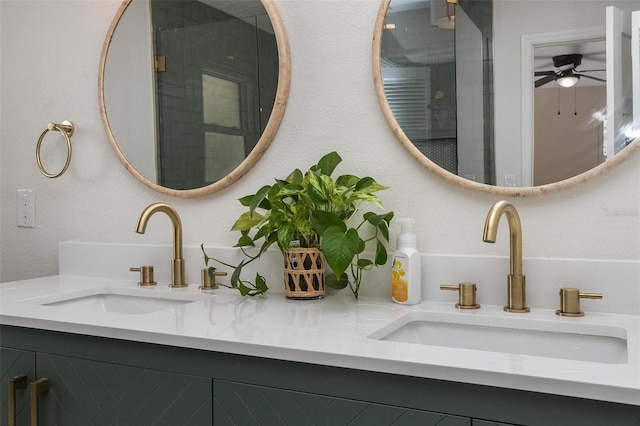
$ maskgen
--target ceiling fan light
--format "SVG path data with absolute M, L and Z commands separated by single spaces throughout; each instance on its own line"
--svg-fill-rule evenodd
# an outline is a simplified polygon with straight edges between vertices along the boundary
M 567 75 L 569 76 L 564 76 L 557 79 L 557 83 L 561 86 L 567 88 L 573 87 L 578 81 L 579 79 L 580 78 L 574 75 Z
M 455 8 L 457 1 L 447 0 L 431 0 L 430 4 L 431 10 L 431 24 L 433 28 L 444 29 L 455 29 Z

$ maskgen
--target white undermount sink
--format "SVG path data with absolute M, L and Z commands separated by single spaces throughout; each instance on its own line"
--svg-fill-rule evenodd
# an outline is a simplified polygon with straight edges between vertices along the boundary
M 202 299 L 201 295 L 197 294 L 176 292 L 154 289 L 130 289 L 106 287 L 102 287 L 84 291 L 78 291 L 31 299 L 25 302 L 51 307 L 77 310 L 135 315 L 145 314 L 182 306 Z
M 426 345 L 545 357 L 613 364 L 627 363 L 627 342 L 626 329 L 619 327 L 588 324 L 575 322 L 543 321 L 535 319 L 452 314 L 418 311 L 408 313 L 368 336 L 370 339 Z

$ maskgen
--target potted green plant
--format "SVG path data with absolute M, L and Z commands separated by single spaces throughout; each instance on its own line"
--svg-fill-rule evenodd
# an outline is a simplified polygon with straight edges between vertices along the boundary
M 254 295 L 266 292 L 268 288 L 263 277 L 258 272 L 254 283 L 240 279 L 243 267 L 259 258 L 271 245 L 276 244 L 285 257 L 285 269 L 300 269 L 306 263 L 314 269 L 322 261 L 315 257 L 311 260 L 298 254 L 291 255 L 290 249 L 318 249 L 333 273 L 324 276 L 324 286 L 340 289 L 349 286 L 353 294 L 357 299 L 364 271 L 386 263 L 388 256 L 385 244 L 389 239 L 389 225 L 393 217 L 393 212 L 376 213 L 369 211 L 360 214 L 361 204 L 370 204 L 383 209 L 382 202 L 375 193 L 388 188 L 369 177 L 362 178 L 349 174 L 342 175 L 334 179 L 332 174 L 342 159 L 337 152 L 331 152 L 323 157 L 305 173 L 297 169 L 284 179 L 276 179 L 272 185 L 265 185 L 255 193 L 241 198 L 240 203 L 247 208 L 230 229 L 241 233 L 236 246 L 242 249 L 245 257 L 239 265 L 234 266 L 209 257 L 203 249 L 206 266 L 213 260 L 234 269 L 229 287 L 236 288 L 244 295 Z M 365 253 L 366 244 L 375 244 L 374 256 L 370 259 Z M 259 247 L 257 254 L 248 254 L 247 247 Z M 292 278 L 285 277 L 285 291 L 291 283 Z M 317 276 L 307 283 L 307 287 L 321 279 Z

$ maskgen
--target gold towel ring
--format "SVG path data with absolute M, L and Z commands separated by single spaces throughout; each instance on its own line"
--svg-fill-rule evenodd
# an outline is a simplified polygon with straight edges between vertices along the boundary
M 50 178 L 56 178 L 62 175 L 67 169 L 70 163 L 72 154 L 72 147 L 70 138 L 74 132 L 74 125 L 66 120 L 61 123 L 63 124 L 50 123 L 40 136 L 36 148 L 36 158 L 39 169 L 44 176 Z M 67 145 L 67 157 L 65 165 L 59 173 L 55 174 L 48 173 L 43 167 L 40 154 L 41 146 L 44 137 L 48 132 L 53 130 L 58 131 L 65 137 Z

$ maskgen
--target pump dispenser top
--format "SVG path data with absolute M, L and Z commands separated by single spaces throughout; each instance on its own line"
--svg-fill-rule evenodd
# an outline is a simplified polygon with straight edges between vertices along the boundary
M 415 235 L 412 230 L 415 220 L 410 218 L 400 219 L 399 220 L 401 227 L 401 231 L 397 237 L 397 249 L 410 248 L 417 248 L 417 239 Z

